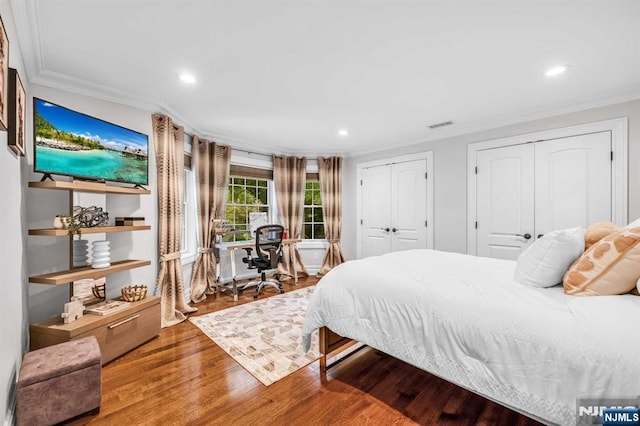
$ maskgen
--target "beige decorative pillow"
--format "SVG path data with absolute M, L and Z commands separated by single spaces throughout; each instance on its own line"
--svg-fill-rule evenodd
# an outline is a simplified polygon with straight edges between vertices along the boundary
M 610 222 L 598 222 L 590 225 L 586 228 L 585 235 L 585 250 L 608 235 L 609 235 L 620 230 L 618 226 Z
M 574 262 L 564 275 L 563 281 L 564 293 L 571 295 L 612 295 L 629 293 L 636 285 L 636 281 L 640 278 L 640 227 L 628 229 L 622 229 L 605 237 L 593 245 L 580 257 Z

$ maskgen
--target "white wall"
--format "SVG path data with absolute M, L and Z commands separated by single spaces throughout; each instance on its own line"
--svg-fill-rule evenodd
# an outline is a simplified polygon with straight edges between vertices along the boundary
M 435 209 L 434 226 L 435 236 L 434 247 L 440 250 L 466 253 L 466 187 L 467 183 L 466 168 L 467 145 L 471 143 L 551 129 L 622 117 L 629 117 L 629 220 L 640 217 L 640 100 L 597 108 L 480 132 L 403 147 L 394 148 L 381 152 L 347 158 L 345 162 L 343 205 L 343 232 L 342 245 L 347 259 L 355 259 L 357 251 L 356 233 L 359 220 L 356 214 L 357 199 L 356 168 L 358 163 L 379 159 L 432 150 L 434 154 L 434 203 Z
M 26 255 L 26 225 L 22 220 L 26 210 L 26 189 L 22 183 L 27 164 L 24 157 L 18 157 L 7 146 L 7 131 L 0 133 L 0 199 L 2 203 L 0 210 L 0 240 L 1 244 L 0 261 L 0 271 L 2 271 L 2 294 L 0 298 L 0 378 L 0 417 L 2 423 L 9 424 L 12 420 L 15 401 L 15 386 L 23 352 L 27 344 L 28 324 L 27 312 Z M 9 0 L 0 0 L 0 15 L 4 24 L 10 44 L 9 48 L 9 66 L 17 69 L 28 94 L 30 90 L 28 85 Z

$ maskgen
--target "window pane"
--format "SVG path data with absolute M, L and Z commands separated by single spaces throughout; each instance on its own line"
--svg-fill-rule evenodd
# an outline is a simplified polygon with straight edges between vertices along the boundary
M 304 214 L 303 221 L 305 222 L 309 222 L 313 221 L 313 209 L 310 207 L 305 207 L 304 210 Z
M 323 223 L 323 213 L 322 208 L 318 207 L 317 207 L 313 209 L 314 222 L 319 223 Z
M 323 205 L 322 204 L 320 191 L 314 191 L 313 196 L 313 204 L 319 206 Z
M 305 239 L 311 239 L 313 238 L 312 233 L 312 229 L 313 229 L 311 224 L 305 224 L 303 230 L 303 234 L 302 238 Z
M 258 191 L 258 198 L 261 203 L 265 205 L 268 204 L 267 192 L 267 188 L 259 188 Z
M 247 225 L 249 222 L 249 212 L 263 212 L 269 215 L 269 206 L 268 181 L 260 179 L 239 177 L 234 177 L 230 186 L 227 201 L 227 205 L 225 211 L 227 220 L 232 228 L 238 230 L 248 229 Z M 231 241 L 240 241 L 252 238 L 247 234 L 238 234 L 232 237 Z
M 314 234 L 315 239 L 324 239 L 325 237 L 324 230 L 324 226 L 321 224 L 317 224 L 315 225 L 314 226 Z

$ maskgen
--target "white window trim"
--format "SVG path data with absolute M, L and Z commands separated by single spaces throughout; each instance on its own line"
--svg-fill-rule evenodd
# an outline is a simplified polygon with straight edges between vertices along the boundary
M 611 205 L 612 211 L 612 221 L 620 226 L 626 226 L 628 217 L 628 117 L 614 119 L 520 135 L 468 144 L 467 173 L 468 178 L 467 189 L 467 253 L 473 255 L 477 254 L 477 238 L 475 224 L 477 214 L 476 209 L 476 176 L 475 172 L 476 160 L 478 151 L 494 148 L 523 144 L 535 141 L 553 139 L 607 131 L 611 132 L 613 156 L 611 183 L 612 195 Z
M 191 181 L 191 185 L 185 185 L 185 191 L 184 195 L 186 208 L 184 209 L 183 214 L 187 222 L 186 227 L 186 236 L 187 240 L 185 249 L 181 250 L 181 263 L 183 266 L 196 262 L 200 236 L 198 222 L 198 204 L 196 194 L 196 189 L 195 174 L 193 170 L 184 169 L 185 183 L 188 176 Z

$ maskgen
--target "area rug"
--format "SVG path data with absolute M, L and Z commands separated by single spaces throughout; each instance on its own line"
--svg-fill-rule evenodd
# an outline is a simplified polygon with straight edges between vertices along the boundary
M 201 330 L 236 361 L 262 383 L 268 386 L 318 359 L 319 353 L 317 330 L 313 335 L 311 348 L 308 353 L 303 352 L 301 340 L 302 330 L 309 299 L 314 289 L 314 285 L 298 290 L 288 292 L 201 316 L 190 317 L 190 321 Z

